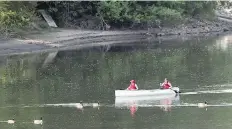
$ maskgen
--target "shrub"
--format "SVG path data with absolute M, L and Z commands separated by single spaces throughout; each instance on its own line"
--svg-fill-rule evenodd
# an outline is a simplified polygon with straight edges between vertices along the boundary
M 33 16 L 34 16 L 34 11 L 29 7 L 31 6 L 26 6 L 30 3 L 26 2 L 15 2 L 3 1 L 5 2 L 0 2 L 0 28 L 2 33 L 6 33 L 7 34 L 10 32 L 14 31 L 15 29 L 22 28 L 26 26 L 30 23 Z

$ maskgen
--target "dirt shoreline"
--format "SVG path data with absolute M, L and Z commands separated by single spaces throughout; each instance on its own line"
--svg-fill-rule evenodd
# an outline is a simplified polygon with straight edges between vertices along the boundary
M 182 41 L 184 40 L 188 40 L 192 38 L 200 36 L 201 37 L 206 37 L 217 36 L 223 34 L 232 32 L 232 20 L 228 19 L 224 20 L 219 18 L 218 16 L 218 20 L 212 21 L 199 21 L 193 20 L 186 25 L 181 25 L 174 28 L 158 28 L 145 30 L 133 31 L 128 30 L 120 31 L 104 31 L 86 30 L 64 29 L 60 28 L 54 29 L 47 31 L 41 31 L 38 33 L 30 34 L 30 31 L 20 39 L 18 38 L 13 38 L 6 40 L 1 40 L 0 45 L 0 56 L 4 55 L 27 54 L 41 52 L 52 52 L 57 51 L 70 50 L 81 49 L 81 48 L 94 46 L 103 45 L 107 46 L 108 45 L 124 43 L 135 43 L 150 42 L 155 43 L 155 42 L 159 43 L 166 40 L 178 40 Z
M 1 40 L 0 45 L 0 56 L 7 55 L 27 54 L 31 53 L 42 52 L 51 52 L 65 50 L 80 49 L 86 47 L 96 46 L 101 45 L 106 45 L 122 43 L 139 42 L 147 42 L 147 38 L 146 31 L 96 31 L 82 30 L 60 29 L 54 29 L 54 30 L 40 34 L 37 34 L 27 35 L 20 39 L 18 38 L 3 40 Z
M 182 41 L 189 40 L 196 37 L 209 37 L 216 36 L 220 34 L 227 34 L 222 32 L 212 33 L 206 33 L 203 35 L 196 34 L 180 35 L 157 36 L 147 34 L 147 31 L 142 31 L 138 32 L 134 31 L 129 32 L 121 31 L 104 31 L 100 32 L 92 31 L 84 31 L 76 30 L 75 34 L 73 30 L 64 30 L 62 29 L 58 32 L 53 32 L 48 34 L 40 35 L 32 35 L 25 37 L 22 39 L 12 39 L 4 40 L 0 42 L 0 56 L 7 55 L 12 55 L 25 54 L 45 52 L 49 52 L 69 50 L 74 50 L 81 49 L 86 47 L 99 46 L 106 45 L 104 46 L 123 43 L 145 43 L 143 42 L 159 43 L 170 40 L 177 40 Z M 66 35 L 72 31 L 73 35 Z M 90 35 L 89 32 L 93 32 Z

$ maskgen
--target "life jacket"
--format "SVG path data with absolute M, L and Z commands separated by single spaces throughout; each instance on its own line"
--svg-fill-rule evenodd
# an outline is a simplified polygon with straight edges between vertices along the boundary
M 164 89 L 169 89 L 171 86 L 170 87 L 169 83 L 164 83 L 163 88 Z
M 129 87 L 128 86 L 128 90 L 136 90 L 137 88 L 136 89 L 135 83 L 131 83 Z

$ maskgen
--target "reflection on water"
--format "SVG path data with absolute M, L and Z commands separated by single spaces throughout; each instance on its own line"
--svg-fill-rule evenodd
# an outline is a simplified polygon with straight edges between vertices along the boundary
M 161 106 L 161 109 L 164 111 L 171 111 L 172 100 L 168 99 L 162 99 L 164 100 L 160 100 L 160 104 L 163 105 L 165 106 Z
M 131 114 L 131 116 L 134 117 L 136 112 L 138 109 L 138 108 L 135 103 L 133 103 L 130 105 L 130 109 L 129 107 Z
M 226 51 L 224 50 L 228 50 L 228 49 L 232 44 L 232 36 L 230 35 L 225 35 L 227 36 L 223 36 L 219 38 L 216 40 L 216 45 L 215 43 L 216 48 L 220 49 Z
M 161 110 L 166 111 L 171 111 L 171 109 L 172 105 L 176 105 L 179 104 L 179 95 L 177 95 L 173 94 L 173 95 L 153 96 L 149 96 L 131 97 L 116 97 L 115 100 L 115 107 L 117 108 L 121 108 L 128 107 L 126 108 L 130 109 L 131 115 L 133 118 L 135 115 L 135 114 L 139 107 L 144 107 L 159 106 Z
M 230 42 L 225 43 L 224 37 L 216 37 L 211 39 L 193 40 L 180 43 L 173 41 L 160 44 L 153 43 L 129 44 L 122 44 L 118 45 L 97 47 L 75 51 L 69 51 L 5 57 L 0 57 L 0 82 L 1 86 L 0 95 L 1 96 L 0 103 L 0 121 L 5 121 L 13 118 L 17 121 L 14 126 L 4 123 L 0 123 L 0 127 L 5 128 L 27 129 L 42 128 L 37 126 L 33 125 L 32 121 L 41 117 L 44 119 L 43 128 L 55 129 L 92 128 L 96 129 L 109 128 L 124 128 L 128 129 L 155 128 L 166 128 L 178 129 L 187 127 L 191 129 L 199 128 L 206 129 L 230 128 L 232 119 L 230 113 L 232 110 L 231 106 L 232 100 L 231 92 L 232 76 L 232 58 Z M 174 86 L 179 86 L 183 93 L 178 96 L 159 96 L 143 98 L 115 98 L 114 93 L 115 89 L 125 89 L 131 79 L 135 79 L 140 89 L 152 89 L 159 88 L 159 85 L 166 76 Z M 198 108 L 197 104 L 208 101 L 207 111 Z M 225 52 L 218 48 L 218 42 L 219 38 L 221 44 L 228 44 Z

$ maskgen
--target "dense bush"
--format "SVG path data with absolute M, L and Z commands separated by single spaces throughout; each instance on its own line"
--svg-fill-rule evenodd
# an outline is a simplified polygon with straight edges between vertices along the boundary
M 205 1 L 140 1 L 50 1 L 41 3 L 46 4 L 46 9 L 52 16 L 60 27 L 64 26 L 65 27 L 69 26 L 73 27 L 77 26 L 90 29 L 99 29 L 106 28 L 109 26 L 118 28 L 123 27 L 130 27 L 134 28 L 139 27 L 147 27 L 148 25 L 157 26 L 163 26 L 179 24 L 183 22 L 186 18 L 190 17 L 194 17 L 203 18 L 210 17 L 214 15 L 214 10 L 218 6 L 229 5 L 225 2 Z M 32 20 L 35 15 L 35 11 L 36 7 L 31 6 L 30 2 L 16 1 L 13 2 L 9 1 L 0 2 L 0 27 L 1 31 L 7 32 L 16 28 L 21 28 L 27 26 Z M 41 2 L 37 3 L 40 5 Z
M 213 1 L 188 1 L 190 2 L 186 2 L 185 5 L 185 9 L 184 13 L 188 15 L 189 16 L 201 18 L 210 18 L 214 16 L 214 10 L 215 10 L 217 6 L 217 2 Z
M 15 2 L 7 1 L 4 1 L 0 2 L 0 32 L 7 34 L 12 31 L 13 31 L 17 28 L 22 28 L 28 25 L 31 21 L 34 14 L 33 8 L 29 8 L 31 7 L 29 3 L 27 2 L 21 2 L 13 1 Z
M 144 25 L 148 23 L 163 25 L 170 25 L 177 24 L 182 22 L 184 18 L 189 17 L 209 16 L 213 16 L 214 9 L 215 9 L 218 3 L 213 1 L 154 1 L 103 1 L 93 2 L 81 1 L 79 2 L 49 2 L 50 11 L 52 14 L 57 16 L 56 18 L 58 22 L 66 21 L 62 23 L 67 23 L 67 21 L 71 24 L 76 22 L 71 22 L 76 18 L 80 19 L 84 16 L 89 15 L 97 17 L 102 20 L 103 23 L 108 24 L 119 27 L 127 25 L 132 26 L 136 24 Z

